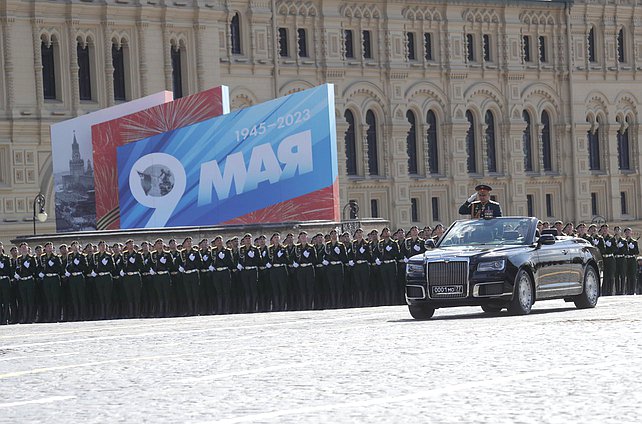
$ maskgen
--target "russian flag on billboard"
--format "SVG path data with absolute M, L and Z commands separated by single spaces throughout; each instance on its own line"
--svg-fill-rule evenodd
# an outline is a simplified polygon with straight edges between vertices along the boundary
M 121 215 L 121 228 L 138 228 L 263 223 L 314 220 L 339 220 L 337 151 L 333 85 L 327 84 L 171 131 L 153 136 L 117 148 L 119 199 Z

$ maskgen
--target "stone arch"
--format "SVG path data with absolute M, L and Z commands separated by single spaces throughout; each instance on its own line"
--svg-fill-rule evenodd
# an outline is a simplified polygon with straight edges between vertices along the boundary
M 477 8 L 473 9 L 467 9 L 462 12 L 462 16 L 463 20 L 472 23 L 484 23 L 488 24 L 492 23 L 495 24 L 500 22 L 499 16 L 495 9 L 482 9 Z
M 289 1 L 279 1 L 276 5 L 277 12 L 281 15 L 288 15 L 311 16 L 317 16 L 318 14 L 317 8 L 314 3 L 309 1 L 305 2 L 300 0 L 295 2 Z
M 381 12 L 376 4 L 369 4 L 347 4 L 340 7 L 339 11 L 342 16 L 349 18 L 379 19 L 381 16 Z
M 543 83 L 538 82 L 529 85 L 522 91 L 521 96 L 525 104 L 528 103 L 534 107 L 536 115 L 541 115 L 541 112 L 545 109 L 549 110 L 552 119 L 557 120 L 560 115 L 561 117 L 560 104 L 561 102 L 559 97 L 551 87 Z
M 631 115 L 637 122 L 637 117 L 638 113 L 637 108 L 638 100 L 632 93 L 628 92 L 619 93 L 614 102 L 617 106 L 618 113 L 620 111 L 626 115 Z
M 503 96 L 496 87 L 488 83 L 482 82 L 484 83 L 473 84 L 464 94 L 464 98 L 467 99 L 467 103 L 475 103 L 474 99 L 477 98 L 481 101 L 476 102 L 484 112 L 493 104 L 497 106 L 499 116 L 503 116 L 505 109 Z
M 294 80 L 284 83 L 279 90 L 279 96 L 283 96 L 291 94 L 308 89 L 314 87 L 314 84 L 304 80 Z
M 123 46 L 130 46 L 130 39 L 129 35 L 125 32 L 113 32 L 111 36 L 111 40 L 112 44 L 116 44 L 117 47 L 120 48 Z
M 407 7 L 402 10 L 402 14 L 405 19 L 415 21 L 442 21 L 442 15 L 438 10 L 434 8 L 412 7 Z
M 350 85 L 343 91 L 342 96 L 348 102 L 353 102 L 359 105 L 359 110 L 363 111 L 361 116 L 365 119 L 365 112 L 369 104 L 375 102 L 384 115 L 379 118 L 385 118 L 385 113 L 387 110 L 386 104 L 383 100 L 385 97 L 384 93 L 373 83 L 360 81 Z M 386 120 L 381 121 L 386 123 Z
M 441 89 L 432 83 L 420 82 L 413 85 L 406 91 L 405 95 L 406 101 L 410 103 L 414 100 L 421 106 L 424 115 L 431 109 L 435 109 L 441 122 L 445 122 L 447 106 L 446 99 L 447 97 Z M 438 108 L 433 107 L 434 104 L 438 105 Z M 420 98 L 423 102 L 419 103 Z
M 42 29 L 40 32 L 40 37 L 41 41 L 45 43 L 48 48 L 52 44 L 61 44 L 61 37 L 59 32 L 55 29 Z
M 230 94 L 231 102 L 230 101 L 231 110 L 235 110 L 244 108 L 258 103 L 257 97 L 249 90 L 243 86 L 239 88 L 235 88 Z

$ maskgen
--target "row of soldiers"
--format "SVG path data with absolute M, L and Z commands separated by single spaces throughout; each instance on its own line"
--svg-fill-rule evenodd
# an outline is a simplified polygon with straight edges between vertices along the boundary
M 412 227 L 407 235 L 402 229 L 392 233 L 389 228 L 364 234 L 362 229 L 339 235 L 336 229 L 327 234 L 316 234 L 310 242 L 307 232 L 303 231 L 296 238 L 288 233 L 283 241 L 279 233 L 274 233 L 268 241 L 264 235 L 253 239 L 250 233 L 225 241 L 219 235 L 211 241 L 204 239 L 195 246 L 190 236 L 179 245 L 173 238 L 167 244 L 160 238 L 153 243 L 143 242 L 139 247 L 131 240 L 109 246 L 102 240 L 96 245 L 89 243 L 82 249 L 78 242 L 59 246 L 57 254 L 52 243 L 46 243 L 43 248 L 37 247 L 33 253 L 26 242 L 12 248 L 8 256 L 0 242 L 0 324 L 142 317 L 157 317 L 350 307 L 404 304 L 405 266 L 409 258 L 430 248 L 443 232 L 443 226 L 439 225 L 434 229 Z
M 583 238 L 599 249 L 604 261 L 603 279 L 601 290 L 601 296 L 642 294 L 642 281 L 638 278 L 639 270 L 638 262 L 639 248 L 638 238 L 633 238 L 632 228 L 623 229 L 619 226 L 614 226 L 612 235 L 608 224 L 602 224 L 599 229 L 596 224 L 588 225 L 581 223 L 574 227 L 572 223 L 562 224 L 559 220 L 554 225 L 560 235 L 571 235 Z

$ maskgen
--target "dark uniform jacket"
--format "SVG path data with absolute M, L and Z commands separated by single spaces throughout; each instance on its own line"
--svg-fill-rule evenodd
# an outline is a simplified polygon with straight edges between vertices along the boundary
M 234 259 L 232 250 L 224 247 L 220 250 L 216 249 L 212 250 L 211 252 L 213 259 L 213 265 L 215 269 L 227 268 L 231 270 L 235 267 Z
M 181 255 L 180 256 L 181 260 L 181 264 L 185 271 L 190 271 L 196 269 L 201 269 L 201 264 L 202 258 L 200 252 L 197 248 L 193 247 L 189 250 L 185 249 L 181 251 Z
M 162 272 L 162 273 L 174 271 L 175 270 L 174 259 L 172 253 L 166 250 L 164 250 L 159 253 L 158 251 L 153 251 L 151 254 L 152 265 L 155 272 L 157 273 Z
M 487 218 L 502 217 L 502 212 L 499 203 L 490 200 L 485 204 L 483 204 L 479 201 L 475 201 L 471 203 L 467 201 L 462 204 L 459 210 L 459 214 L 464 215 L 469 215 L 472 219 L 479 218 Z
M 92 261 L 94 264 L 94 271 L 98 274 L 107 273 L 111 273 L 112 277 L 115 275 L 121 276 L 119 274 L 122 269 L 117 269 L 114 259 L 114 257 L 111 253 L 107 252 L 98 252 L 92 255 Z
M 639 253 L 639 248 L 638 241 L 634 239 L 630 238 L 629 237 L 626 241 L 628 245 L 628 255 L 637 257 Z
M 12 280 L 14 273 L 14 268 L 12 264 L 12 261 L 10 257 L 4 254 L 0 254 L 0 277 L 7 277 Z
M 352 259 L 357 263 L 364 263 L 361 261 L 367 261 L 368 263 L 372 262 L 373 258 L 372 257 L 372 253 L 370 245 L 365 239 L 361 239 L 361 241 L 356 240 L 352 242 Z
M 294 247 L 294 256 L 293 261 L 299 264 L 316 264 L 318 260 L 317 257 L 317 251 L 315 247 L 311 244 L 307 244 L 304 246 L 301 244 L 296 244 Z
M 387 240 L 380 240 L 378 244 L 378 249 L 380 253 L 380 260 L 383 262 L 394 260 L 396 261 L 400 255 L 399 247 L 397 242 L 391 238 Z
M 64 274 L 62 262 L 59 256 L 54 254 L 49 255 L 45 253 L 41 255 L 41 272 L 47 276 L 55 276 L 53 275 L 61 276 Z
M 283 264 L 287 265 L 291 263 L 290 259 L 289 250 L 286 246 L 282 245 L 274 246 L 276 245 L 270 245 L 267 250 L 269 263 L 273 265 L 278 264 Z
M 15 272 L 20 278 L 36 277 L 39 271 L 39 267 L 38 262 L 35 256 L 29 255 L 24 256 L 19 256 L 17 259 L 17 264 Z
M 330 263 L 335 262 L 340 262 L 343 264 L 348 264 L 348 257 L 345 245 L 341 242 L 335 242 L 329 241 L 325 243 L 324 255 L 324 259 Z
M 67 257 L 66 271 L 73 275 L 78 275 L 78 273 L 86 274 L 89 269 L 87 258 L 85 254 L 80 252 L 75 253 L 70 252 Z
M 250 245 L 252 246 L 241 246 L 239 249 L 239 264 L 245 268 L 250 267 L 257 267 L 261 265 L 261 254 L 259 250 L 256 246 Z
M 200 250 L 201 258 L 201 263 L 200 267 L 201 271 L 208 271 L 210 266 L 213 266 L 213 256 L 211 251 L 209 248 L 202 250 Z
M 409 259 L 413 256 L 424 253 L 426 251 L 425 242 L 422 238 L 413 239 L 409 237 L 405 239 L 400 249 L 402 255 L 404 259 Z
M 128 273 L 139 272 L 139 273 L 144 271 L 143 266 L 143 259 L 142 255 L 138 252 L 123 252 L 123 270 L 126 274 Z

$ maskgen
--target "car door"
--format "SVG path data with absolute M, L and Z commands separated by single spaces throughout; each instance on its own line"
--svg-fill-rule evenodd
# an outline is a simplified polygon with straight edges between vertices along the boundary
M 537 298 L 542 298 L 560 297 L 566 295 L 572 287 L 572 283 L 568 283 L 571 273 L 571 249 L 567 241 L 558 239 L 553 245 L 542 245 L 537 252 L 536 279 L 536 284 Z

